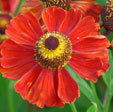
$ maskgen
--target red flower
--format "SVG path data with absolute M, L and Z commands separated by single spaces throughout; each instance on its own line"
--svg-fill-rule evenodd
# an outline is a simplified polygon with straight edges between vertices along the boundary
M 68 11 L 56 7 L 52 7 L 48 8 L 42 12 L 42 18 L 46 26 L 48 31 L 44 33 L 43 32 L 37 19 L 32 13 L 28 12 L 22 15 L 18 15 L 13 21 L 12 19 L 8 27 L 6 33 L 10 40 L 6 40 L 3 42 L 1 52 L 2 56 L 1 65 L 4 67 L 3 76 L 13 80 L 18 80 L 15 86 L 16 91 L 21 94 L 23 98 L 28 100 L 30 103 L 35 104 L 40 107 L 48 106 L 57 106 L 61 107 L 64 106 L 64 103 L 70 103 L 75 101 L 75 99 L 79 97 L 80 92 L 79 88 L 77 84 L 65 68 L 67 64 L 73 68 L 77 74 L 83 78 L 96 82 L 98 77 L 104 73 L 109 67 L 108 60 L 108 52 L 107 47 L 109 47 L 109 41 L 103 36 L 98 33 L 99 28 L 99 24 L 94 21 L 93 17 L 89 16 L 82 18 L 80 11 L 74 11 L 74 9 L 71 9 Z
M 33 12 L 39 17 L 39 15 L 40 15 L 43 8 L 45 7 L 49 7 L 54 5 L 55 6 L 62 7 L 63 5 L 63 8 L 67 8 L 68 4 L 69 5 L 73 8 L 81 10 L 81 11 L 83 15 L 84 16 L 85 16 L 89 15 L 94 17 L 96 21 L 99 21 L 99 17 L 98 17 L 101 12 L 101 5 L 97 4 L 98 3 L 94 3 L 92 2 L 97 0 L 78 0 L 74 1 L 70 0 L 58 0 L 60 1 L 56 0 L 57 1 L 53 0 L 55 1 L 47 0 L 27 0 L 24 5 L 22 9 L 22 11 L 31 10 Z
M 14 13 L 19 2 L 19 0 L 1 0 L 1 4 L 0 5 L 2 6 L 0 6 L 2 9 L 2 11 L 0 11 L 0 42 L 2 42 L 2 41 L 7 39 L 7 36 L 5 34 L 5 30 L 7 26 L 8 25 L 10 20 L 12 19 L 13 13 Z
M 14 13 L 16 9 L 19 2 L 19 0 L 1 0 L 1 5 L 4 12 L 9 12 Z

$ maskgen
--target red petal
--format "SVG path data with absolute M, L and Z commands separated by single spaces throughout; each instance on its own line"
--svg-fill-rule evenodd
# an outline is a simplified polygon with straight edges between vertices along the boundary
M 41 13 L 44 8 L 40 2 L 40 0 L 26 0 L 22 7 L 20 11 L 20 13 L 23 13 L 29 11 L 33 12 L 33 14 L 35 14 L 38 19 L 41 15 Z
M 1 50 L 2 58 L 1 57 L 2 62 L 1 60 L 1 65 L 5 67 L 4 68 L 1 72 L 3 73 L 3 76 L 11 79 L 15 80 L 19 78 L 25 73 L 33 66 L 36 64 L 37 64 L 35 60 L 33 59 L 34 53 L 33 49 L 30 48 L 22 45 L 22 46 L 16 44 L 10 40 L 7 40 L 3 42 Z
M 27 13 L 23 15 L 19 15 L 14 19 L 12 20 L 8 26 L 7 31 L 6 29 L 6 33 L 10 39 L 14 41 L 19 44 L 25 44 L 34 46 L 36 41 L 36 39 L 37 41 L 42 34 L 42 31 L 38 22 L 39 21 L 35 22 L 36 26 L 34 26 L 34 21 L 36 21 L 36 19 L 32 14 L 28 13 Z M 28 18 L 28 14 L 30 15 Z M 37 29 L 35 29 L 36 27 L 37 25 Z M 38 33 L 37 31 L 38 28 Z M 32 19 L 32 23 L 31 21 Z
M 57 96 L 56 106 L 61 107 L 65 106 L 64 105 L 64 103 L 58 96 L 58 70 L 54 70 L 53 74 L 54 80 L 54 85 Z
M 23 57 L 21 58 L 2 58 L 2 66 L 6 68 L 8 68 L 16 66 L 22 63 L 26 63 L 28 60 L 32 60 L 33 57 Z
M 56 95 L 54 87 L 53 79 L 53 75 L 51 71 L 52 70 L 47 69 L 43 69 L 43 70 L 40 74 L 38 78 L 34 84 L 28 96 L 28 100 L 32 103 L 35 104 L 35 103 L 40 107 L 44 107 L 44 105 L 49 106 L 55 106 L 56 102 Z
M 94 81 L 95 82 L 97 80 L 98 76 L 98 72 L 102 70 L 103 69 L 102 66 L 101 59 L 98 58 L 100 57 L 96 58 L 90 58 L 86 57 L 81 54 L 77 55 L 75 52 L 73 55 L 72 53 L 72 57 L 68 64 L 75 70 L 75 72 L 83 78 L 84 78 L 88 80 Z
M 15 13 L 13 12 L 15 12 L 20 0 L 8 0 L 10 4 L 10 9 L 13 14 Z M 4 0 L 4 1 L 5 1 L 6 0 Z
M 40 25 L 38 21 L 37 20 L 37 19 L 32 13 L 28 12 L 24 14 L 27 18 L 32 26 L 32 27 L 34 31 L 34 34 L 35 32 L 37 36 L 36 38 L 35 36 L 36 40 L 40 38 L 40 37 L 43 33 Z
M 12 80 L 16 80 L 23 76 L 25 73 L 29 71 L 29 69 L 30 69 L 38 63 L 33 62 L 33 60 L 30 60 L 29 62 L 29 59 L 26 63 L 22 63 L 16 66 L 8 68 L 4 68 L 1 72 L 3 73 L 3 76 Z
M 34 51 L 33 50 L 35 49 L 30 49 L 29 47 L 25 46 L 18 45 L 12 41 L 10 40 L 5 40 L 2 44 L 1 49 L 1 53 L 3 57 L 11 58 L 9 57 L 13 58 L 11 57 L 20 57 L 27 56 L 25 57 L 29 56 L 33 56 L 34 55 Z
M 90 59 L 99 58 L 101 60 L 102 68 L 99 72 L 98 70 L 98 76 L 102 75 L 109 67 L 108 60 L 109 62 L 108 56 L 108 52 L 107 48 L 109 47 L 109 41 L 106 39 L 107 38 L 101 35 L 97 35 L 99 36 L 94 36 L 86 38 L 80 41 L 77 42 L 79 43 L 75 43 L 72 47 L 73 51 L 75 51 L 76 55 L 79 53 L 84 56 Z M 78 57 L 77 59 L 79 60 Z
M 88 59 L 100 58 L 102 65 L 102 70 L 100 71 L 98 71 L 98 76 L 103 75 L 103 72 L 106 72 L 108 70 L 109 66 L 108 61 L 109 63 L 108 50 L 109 49 L 104 49 L 104 50 L 93 52 L 81 52 L 83 53 L 79 52 L 81 53 L 76 53 L 76 57 L 77 55 L 78 57 L 77 56 L 76 59 L 81 60 L 81 58 Z
M 8 12 L 10 12 L 10 5 L 9 0 L 1 0 L 1 4 L 3 11 Z
M 89 17 L 84 17 L 78 24 L 76 28 L 74 30 L 69 36 L 69 39 L 73 42 L 75 42 L 86 37 L 87 36 L 96 35 L 100 33 L 98 32 L 99 28 L 100 28 L 98 23 L 95 23 L 95 21 L 93 17 L 87 16 Z
M 63 69 L 59 69 L 58 74 L 59 85 L 58 86 L 58 95 L 60 98 L 62 100 L 67 103 L 69 103 L 74 102 L 76 98 L 78 98 L 80 93 L 79 88 L 76 82 L 75 81 L 65 69 L 66 68 L 61 68 Z
M 43 69 L 39 66 L 35 66 L 32 68 L 25 74 L 24 75 L 20 80 L 16 82 L 15 86 L 15 90 L 19 93 L 20 93 L 21 96 L 25 99 L 27 99 L 28 95 L 29 94 L 32 87 L 37 79 L 39 75 L 42 70 Z
M 28 61 L 33 60 L 34 55 L 34 51 L 30 49 L 24 47 L 16 44 L 13 42 L 9 40 L 6 40 L 2 45 L 1 51 L 2 57 L 1 61 L 2 59 L 2 66 L 6 68 L 13 67 L 20 64 L 26 63 Z
M 54 7 L 50 7 L 52 8 L 48 8 L 45 10 L 43 10 L 42 14 L 42 18 L 45 24 L 46 25 L 49 32 L 58 31 L 60 26 L 61 26 L 62 23 L 66 15 L 64 10 L 60 8 Z
M 80 11 L 74 11 L 74 9 L 70 9 L 67 13 L 63 23 L 60 28 L 60 32 L 66 35 L 67 35 L 72 32 L 74 28 L 75 28 L 81 17 L 81 15 Z
M 23 6 L 27 8 L 30 7 L 28 8 L 32 7 L 36 7 L 36 6 L 41 4 L 40 0 L 29 0 L 25 1 L 25 2 Z
M 97 22 L 98 20 L 99 22 L 99 15 L 101 12 L 101 5 L 94 3 L 91 2 L 95 0 L 81 0 L 79 1 L 72 1 L 70 4 L 72 8 L 73 6 L 73 8 L 81 10 L 81 11 L 84 17 L 85 16 L 93 16 Z
M 109 45 L 109 42 L 105 36 L 99 35 L 95 35 L 97 36 L 91 36 L 81 40 L 76 43 L 72 45 L 72 50 L 76 52 L 93 52 L 100 51 L 109 47 L 110 43 Z

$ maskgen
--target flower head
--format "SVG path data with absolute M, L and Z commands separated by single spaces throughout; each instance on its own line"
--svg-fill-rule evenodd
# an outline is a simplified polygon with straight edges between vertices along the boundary
M 1 65 L 4 67 L 3 76 L 13 80 L 18 80 L 15 86 L 16 91 L 21 94 L 23 98 L 28 100 L 30 103 L 35 104 L 40 107 L 49 106 L 57 106 L 61 107 L 64 106 L 64 103 L 70 103 L 75 101 L 75 99 L 79 97 L 80 91 L 78 86 L 74 79 L 73 79 L 65 68 L 67 64 L 73 68 L 78 75 L 85 79 L 90 80 L 95 82 L 99 76 L 103 74 L 109 67 L 108 60 L 108 52 L 107 47 L 109 47 L 109 41 L 103 36 L 98 33 L 99 28 L 99 24 L 95 22 L 94 18 L 90 16 L 81 18 L 81 14 L 79 10 L 70 9 L 69 11 L 64 10 L 60 8 L 54 7 L 50 7 L 52 8 L 48 8 L 42 12 L 42 17 L 43 21 L 47 28 L 47 32 L 43 31 L 36 17 L 30 12 L 28 12 L 22 15 L 18 15 L 13 21 L 12 19 L 8 27 L 6 33 L 10 40 L 3 41 L 1 53 L 2 54 Z
M 1 0 L 1 5 L 0 3 L 2 10 L 0 12 L 0 43 L 4 40 L 8 39 L 7 38 L 6 34 L 5 36 L 5 31 L 7 26 L 9 23 L 9 22 L 12 18 L 13 14 L 16 9 L 17 6 L 19 2 L 19 0 Z
M 27 0 L 23 6 L 22 11 L 23 12 L 27 11 L 25 10 L 30 10 L 39 17 L 43 8 L 46 8 L 52 6 L 57 6 L 62 8 L 66 8 L 64 9 L 68 8 L 66 7 L 70 5 L 71 7 L 77 10 L 79 10 L 77 9 L 81 10 L 83 16 L 85 16 L 89 15 L 94 17 L 96 21 L 99 21 L 99 17 L 98 17 L 101 11 L 101 6 L 98 4 L 92 2 L 96 0 L 78 0 L 74 1 L 70 0 Z M 35 13 L 38 12 L 40 13 Z
M 104 26 L 106 29 L 107 30 L 113 32 L 113 1 L 112 0 L 108 0 L 102 10 L 101 16 L 102 14 L 101 18 L 102 16 L 102 19 Z
M 11 20 L 11 16 L 7 15 L 9 14 L 4 13 L 0 13 L 0 42 L 4 41 L 3 40 L 7 39 L 7 35 L 6 37 L 5 32 L 7 25 L 8 25 L 10 20 Z

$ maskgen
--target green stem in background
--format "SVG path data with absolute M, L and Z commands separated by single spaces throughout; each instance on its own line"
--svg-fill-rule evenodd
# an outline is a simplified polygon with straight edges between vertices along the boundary
M 74 103 L 70 103 L 72 104 L 69 104 L 72 110 L 72 112 L 77 112 L 77 110 Z
M 8 100 L 9 112 L 15 112 L 14 109 L 13 99 L 11 93 L 9 91 L 8 96 Z
M 112 95 L 110 94 L 108 94 L 105 106 L 104 107 L 104 111 L 102 112 L 108 112 L 109 110 L 110 104 L 112 99 Z
M 96 88 L 95 89 L 95 84 L 94 83 L 90 81 L 90 84 L 92 89 L 93 95 L 95 98 L 95 99 L 99 112 L 102 110 L 102 106 L 100 101 L 97 95 Z
M 9 88 L 10 88 L 10 81 L 9 80 L 5 80 L 5 86 L 7 94 L 8 109 L 9 111 L 7 112 L 15 112 L 14 106 L 13 102 L 12 93 Z
M 14 14 L 14 16 L 16 16 L 20 10 L 23 4 L 26 0 L 20 0 L 20 1 Z

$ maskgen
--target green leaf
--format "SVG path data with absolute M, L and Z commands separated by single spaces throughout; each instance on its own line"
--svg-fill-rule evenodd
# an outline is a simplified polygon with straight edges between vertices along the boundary
M 92 103 L 94 104 L 88 108 L 87 112 L 97 112 L 97 107 L 96 103 Z
M 20 10 L 22 6 L 26 0 L 20 0 L 20 1 L 14 14 L 14 16 L 16 16 Z
M 78 84 L 82 93 L 91 101 L 95 101 L 95 99 L 94 99 L 92 91 L 90 87 L 87 82 L 76 74 L 72 68 L 68 65 L 67 64 L 65 68 L 67 69 L 67 70 L 75 80 Z
M 104 73 L 103 78 L 105 83 L 106 83 L 109 93 L 110 94 L 112 94 L 113 96 L 113 60 L 112 51 L 110 49 L 109 54 L 109 62 L 110 66 L 108 71 Z
M 0 76 L 0 86 L 1 84 L 0 89 L 0 112 L 8 112 L 9 110 L 8 103 L 7 98 L 8 100 L 8 94 L 7 96 L 8 92 L 8 86 L 9 80 L 2 77 L 1 73 Z
M 105 4 L 107 0 L 96 0 L 95 3 L 98 3 L 102 5 L 103 7 L 104 5 Z

